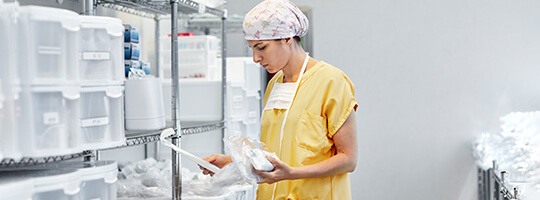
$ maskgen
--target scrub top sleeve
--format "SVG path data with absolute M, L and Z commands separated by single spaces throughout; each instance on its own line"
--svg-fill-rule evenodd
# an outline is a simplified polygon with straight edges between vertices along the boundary
M 327 88 L 327 100 L 324 106 L 324 113 L 327 121 L 328 131 L 327 135 L 330 139 L 335 134 L 347 119 L 353 110 L 356 111 L 358 105 L 355 98 L 354 93 L 355 93 L 354 86 L 350 80 L 343 74 L 337 78 L 330 81 Z

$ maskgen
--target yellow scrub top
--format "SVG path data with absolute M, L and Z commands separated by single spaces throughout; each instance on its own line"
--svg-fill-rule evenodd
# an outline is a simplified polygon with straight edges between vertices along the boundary
M 283 121 L 285 110 L 281 109 L 264 110 L 262 119 L 261 139 L 267 146 L 270 152 L 275 152 L 282 161 L 293 167 L 298 167 L 318 163 L 327 159 L 336 154 L 336 150 L 332 137 L 346 120 L 353 109 L 355 110 L 358 106 L 354 96 L 354 86 L 348 77 L 340 70 L 322 61 L 314 66 L 303 75 L 295 98 L 290 109 L 284 129 L 282 149 L 281 154 L 279 149 L 280 143 L 280 132 Z M 349 173 L 326 177 L 292 180 L 278 181 L 274 199 L 279 200 L 351 200 Z M 274 184 L 260 184 L 257 193 L 257 200 L 270 200 L 273 194 Z M 270 81 L 266 90 L 264 101 L 265 106 L 277 78 L 277 83 L 283 83 L 283 74 L 281 70 Z

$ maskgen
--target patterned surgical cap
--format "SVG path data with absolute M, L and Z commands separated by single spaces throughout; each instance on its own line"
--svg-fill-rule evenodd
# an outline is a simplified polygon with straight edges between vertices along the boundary
M 245 16 L 243 24 L 244 36 L 244 40 L 265 40 L 289 38 L 297 36 L 301 37 L 306 35 L 309 28 L 309 22 L 306 16 L 302 13 L 298 7 L 288 0 L 265 0 L 256 6 Z

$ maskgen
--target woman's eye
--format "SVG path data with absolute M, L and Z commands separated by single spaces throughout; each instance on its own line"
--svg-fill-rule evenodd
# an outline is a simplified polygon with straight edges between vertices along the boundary
M 263 50 L 267 47 L 265 46 L 261 47 L 259 47 L 258 50 Z

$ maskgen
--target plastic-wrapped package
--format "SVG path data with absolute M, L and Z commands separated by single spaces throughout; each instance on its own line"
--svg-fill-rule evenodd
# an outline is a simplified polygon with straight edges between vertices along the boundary
M 273 166 L 264 156 L 269 155 L 277 159 L 277 157 L 275 154 L 264 151 L 263 148 L 265 147 L 263 143 L 245 138 L 240 136 L 231 136 L 224 139 L 225 145 L 229 152 L 234 164 L 236 165 L 240 174 L 244 180 L 250 184 L 254 185 L 261 181 L 262 177 L 255 172 L 254 166 L 260 170 L 269 171 L 273 170 Z
M 152 158 L 151 158 L 134 163 L 129 163 L 125 165 L 120 165 L 119 179 L 117 182 L 117 196 L 120 198 L 137 198 L 160 197 L 170 197 L 172 188 L 171 183 L 171 164 L 170 160 L 158 162 Z

